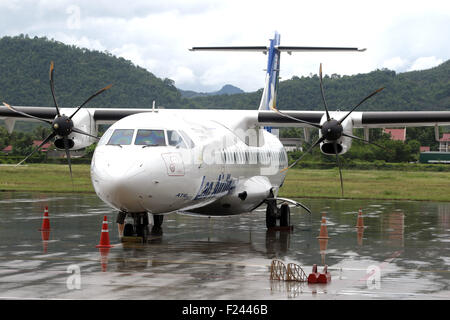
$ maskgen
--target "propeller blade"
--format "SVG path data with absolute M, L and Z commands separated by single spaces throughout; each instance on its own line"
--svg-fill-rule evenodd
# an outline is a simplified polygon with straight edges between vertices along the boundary
M 76 128 L 72 128 L 72 132 L 74 132 L 88 136 L 96 139 L 99 140 L 100 138 L 96 136 L 92 135 L 81 130 Z
M 354 111 L 363 103 L 367 100 L 369 99 L 376 94 L 380 92 L 384 89 L 384 87 L 376 90 L 369 95 L 360 102 L 346 115 L 340 120 L 339 121 L 340 124 Z
M 345 133 L 342 133 L 342 135 L 350 138 L 362 141 L 366 143 L 375 145 L 376 146 L 385 150 L 388 150 L 385 147 L 369 141 L 362 138 Z
M 108 86 L 100 90 L 91 96 L 82 104 L 78 107 L 78 109 L 68 118 L 72 119 L 79 110 L 91 100 L 97 96 L 104 92 L 112 87 L 112 85 L 108 85 Z
M 295 121 L 309 125 L 317 128 L 320 129 L 322 128 L 322 126 L 318 124 L 302 120 L 295 118 L 284 113 L 275 108 L 270 108 L 274 111 L 285 117 Z
M 60 114 L 58 106 L 55 95 L 54 83 L 54 79 L 53 75 L 54 71 L 54 63 L 52 60 L 51 62 L 49 75 L 50 81 L 50 86 L 53 99 L 57 113 L 58 116 L 60 116 Z
M 280 171 L 282 172 L 286 171 L 292 168 L 293 167 L 307 154 L 316 146 L 325 140 L 326 138 L 324 136 L 320 138 L 305 152 L 292 164 L 286 168 Z
M 338 165 L 340 177 L 341 186 L 342 196 L 343 198 L 344 196 L 343 180 L 342 176 L 341 165 L 339 159 L 337 146 L 337 142 L 334 142 L 333 145 L 335 151 L 336 157 L 336 161 Z
M 64 136 L 63 139 L 65 150 L 66 155 L 68 162 L 70 172 L 72 183 L 73 186 L 73 178 L 71 164 L 71 160 L 69 147 L 68 140 L 67 136 Z
M 3 102 L 3 105 L 9 109 L 14 112 L 22 115 L 28 118 L 30 118 L 41 121 L 47 123 L 51 125 L 52 123 L 51 121 L 41 118 L 30 115 L 26 113 L 20 111 L 14 108 L 5 102 Z
M 50 141 L 50 140 L 56 136 L 56 133 L 53 132 L 37 147 L 24 159 L 17 164 L 16 166 L 18 166 L 20 165 L 33 155 L 36 152 L 44 145 Z
M 322 62 L 320 65 L 319 75 L 320 77 L 320 83 L 321 93 L 322 97 L 326 112 L 327 120 L 328 122 L 330 119 L 330 117 L 327 105 L 325 98 L 323 86 L 322 71 Z

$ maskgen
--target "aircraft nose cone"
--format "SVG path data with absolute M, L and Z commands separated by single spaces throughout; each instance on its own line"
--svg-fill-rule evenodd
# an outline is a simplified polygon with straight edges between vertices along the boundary
M 92 164 L 92 172 L 99 180 L 113 182 L 123 179 L 128 179 L 144 171 L 144 161 L 135 155 L 129 152 L 121 152 L 121 151 L 113 153 L 107 153 L 96 150 Z
M 98 196 L 115 207 L 121 210 L 136 211 L 145 211 L 140 204 L 140 200 L 139 196 L 142 191 L 144 174 L 145 172 L 145 165 L 141 158 L 129 152 L 120 152 L 124 150 L 117 150 L 113 154 L 109 153 L 104 153 L 96 150 L 91 167 L 91 173 L 93 184 Z

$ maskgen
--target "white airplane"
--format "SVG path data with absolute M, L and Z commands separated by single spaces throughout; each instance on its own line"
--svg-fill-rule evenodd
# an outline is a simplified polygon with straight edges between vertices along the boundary
M 288 169 L 295 165 L 301 158 L 289 166 L 287 155 L 280 140 L 270 132 L 272 127 L 311 127 L 319 129 L 319 139 L 313 143 L 309 151 L 318 144 L 323 153 L 335 156 L 345 153 L 351 146 L 352 139 L 367 140 L 353 136 L 353 128 L 368 128 L 392 126 L 437 126 L 450 124 L 450 112 L 355 112 L 356 108 L 381 90 L 376 90 L 349 111 L 330 112 L 327 107 L 322 84 L 322 71 L 320 66 L 320 84 L 325 112 L 309 111 L 281 111 L 276 108 L 281 52 L 310 51 L 365 51 L 357 48 L 303 47 L 280 47 L 280 36 L 276 33 L 269 46 L 253 47 L 193 47 L 192 51 L 226 50 L 231 51 L 258 51 L 268 55 L 266 82 L 258 110 L 211 110 L 159 109 L 155 108 L 139 109 L 82 108 L 93 98 L 111 87 L 106 87 L 93 95 L 77 108 L 60 108 L 56 101 L 53 76 L 54 68 L 52 63 L 50 69 L 50 85 L 55 107 L 13 107 L 5 103 L 5 107 L 0 109 L 0 119 L 4 119 L 8 130 L 13 131 L 15 120 L 25 120 L 46 122 L 52 126 L 53 131 L 21 164 L 43 145 L 53 139 L 56 147 L 66 151 L 71 175 L 70 150 L 78 150 L 97 142 L 97 127 L 101 124 L 112 124 L 98 142 L 91 164 L 91 179 L 97 195 L 107 204 L 119 211 L 117 219 L 120 235 L 128 236 L 135 235 L 146 238 L 149 232 L 149 214 L 153 215 L 152 233 L 160 233 L 164 215 L 174 212 L 211 216 L 225 216 L 251 212 L 266 203 L 266 224 L 268 228 L 275 227 L 279 219 L 279 226 L 289 226 L 290 212 L 288 203 L 308 209 L 296 201 L 277 197 L 285 179 Z M 126 216 L 133 217 L 133 224 L 124 224 Z M 277 202 L 283 203 L 279 208 Z

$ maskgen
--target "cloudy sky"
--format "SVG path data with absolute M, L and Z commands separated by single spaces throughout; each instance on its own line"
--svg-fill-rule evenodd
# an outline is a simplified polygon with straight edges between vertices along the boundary
M 387 68 L 400 72 L 430 68 L 450 59 L 450 0 L 415 0 L 341 1 L 229 0 L 132 0 L 125 1 L 95 0 L 34 0 L 0 0 L 0 36 L 26 34 L 30 36 L 45 36 L 65 43 L 112 53 L 130 60 L 135 64 L 145 68 L 159 77 L 173 79 L 178 88 L 200 91 L 214 91 L 229 83 L 248 91 L 253 91 L 263 87 L 266 56 L 256 53 L 212 53 L 187 51 L 191 46 L 224 45 L 266 45 L 276 30 L 281 34 L 281 45 L 316 46 L 354 46 L 368 49 L 363 53 L 296 53 L 291 56 L 285 54 L 281 59 L 281 79 L 317 73 L 322 61 L 325 74 L 353 74 L 370 72 L 378 68 Z

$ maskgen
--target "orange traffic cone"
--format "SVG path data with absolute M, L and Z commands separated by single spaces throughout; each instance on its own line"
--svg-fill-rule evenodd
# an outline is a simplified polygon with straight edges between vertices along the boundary
M 321 239 L 329 239 L 327 231 L 326 220 L 325 214 L 323 214 L 322 219 L 320 233 L 318 237 L 316 238 Z
M 50 225 L 48 213 L 48 207 L 46 206 L 45 208 L 44 215 L 42 223 L 41 229 L 38 230 L 40 231 L 50 231 Z
M 108 227 L 107 216 L 104 216 L 104 219 L 102 225 L 101 235 L 100 242 L 96 247 L 99 248 L 111 248 L 112 246 L 110 245 L 109 232 Z
M 364 226 L 362 213 L 362 209 L 359 209 L 357 223 L 356 227 L 361 228 L 365 227 Z

